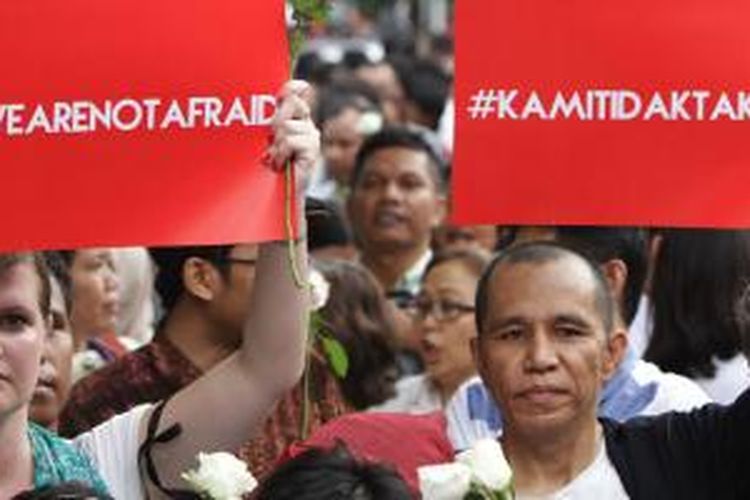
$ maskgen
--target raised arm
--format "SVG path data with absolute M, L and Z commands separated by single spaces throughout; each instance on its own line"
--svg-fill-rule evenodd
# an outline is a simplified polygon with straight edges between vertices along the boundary
M 240 350 L 192 384 L 176 394 L 165 407 L 159 428 L 163 430 L 176 423 L 180 424 L 183 433 L 168 443 L 155 445 L 152 452 L 154 464 L 163 483 L 172 488 L 185 487 L 179 475 L 195 465 L 195 457 L 199 452 L 234 451 L 261 428 L 277 400 L 295 385 L 303 372 L 307 321 L 308 291 L 297 286 L 292 277 L 288 249 L 284 241 L 261 244 L 257 266 L 254 290 L 250 301 Z M 284 87 L 274 126 L 274 142 L 269 150 L 269 160 L 280 173 L 287 160 L 292 160 L 298 180 L 298 184 L 302 184 L 317 160 L 319 152 L 319 133 L 310 119 L 310 109 L 305 99 L 310 87 L 301 82 L 291 82 Z M 304 235 L 304 191 L 298 187 L 296 197 L 296 216 Z M 298 244 L 296 257 L 302 276 L 306 279 L 306 244 Z M 142 439 L 147 435 L 144 424 L 141 430 Z

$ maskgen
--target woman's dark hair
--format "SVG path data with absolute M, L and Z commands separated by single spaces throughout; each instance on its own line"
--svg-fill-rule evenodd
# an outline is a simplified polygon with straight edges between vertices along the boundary
M 255 500 L 410 500 L 414 498 L 405 482 L 395 470 L 380 464 L 360 460 L 354 457 L 342 443 L 331 449 L 312 448 L 283 464 L 260 485 Z
M 55 279 L 60 287 L 66 307 L 69 311 L 72 303 L 72 285 L 70 273 L 70 261 L 66 254 L 73 252 L 53 251 L 46 251 L 42 253 L 50 273 L 51 277 Z
M 738 322 L 740 326 L 741 338 L 742 347 L 746 357 L 750 360 L 750 285 L 748 285 L 737 302 L 736 307 L 736 314 Z
M 716 370 L 714 359 L 727 360 L 740 353 L 743 323 L 737 315 L 737 304 L 750 282 L 750 231 L 685 229 L 664 231 L 654 270 L 652 288 L 653 336 L 644 357 L 666 370 L 692 377 L 714 377 Z
M 80 482 L 66 482 L 52 486 L 48 486 L 20 493 L 13 497 L 13 500 L 110 500 L 113 498 L 108 495 L 101 493 L 94 489 Z
M 394 395 L 396 376 L 395 323 L 387 304 L 375 280 L 369 272 L 360 265 L 343 261 L 315 262 L 316 267 L 331 285 L 328 301 L 321 311 L 325 326 L 334 337 L 341 342 L 347 353 L 349 364 L 347 375 L 340 383 L 343 395 L 353 407 L 360 410 L 385 401 Z
M 481 278 L 486 268 L 489 264 L 492 256 L 488 253 L 477 249 L 456 249 L 442 252 L 435 254 L 429 263 L 425 270 L 424 274 L 425 278 L 430 272 L 434 268 L 445 263 L 454 261 L 459 262 L 477 277 L 477 279 Z

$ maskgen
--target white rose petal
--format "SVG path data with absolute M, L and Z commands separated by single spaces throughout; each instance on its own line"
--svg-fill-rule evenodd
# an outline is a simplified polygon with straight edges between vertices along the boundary
M 512 471 L 503 453 L 502 448 L 497 440 L 493 439 L 483 439 L 476 442 L 471 449 L 456 456 L 458 462 L 464 464 L 469 467 L 472 472 L 474 480 L 483 484 L 494 491 L 501 491 L 508 487 L 512 479 Z
M 257 481 L 248 470 L 246 464 L 230 453 L 220 452 L 211 454 L 199 453 L 198 458 L 199 466 L 197 470 L 191 470 L 181 476 L 198 492 L 206 494 L 213 500 L 241 500 L 243 495 L 250 492 L 257 487 Z
M 472 473 L 470 469 L 465 465 L 461 463 L 448 463 L 442 464 L 419 467 L 417 471 L 419 480 L 420 489 L 423 500 L 462 500 L 465 495 L 469 492 Z
M 365 136 L 370 136 L 376 134 L 382 129 L 384 122 L 383 118 L 378 112 L 370 111 L 362 114 L 357 124 L 356 131 Z
M 312 310 L 319 310 L 326 305 L 330 291 L 330 284 L 320 272 L 314 269 L 311 269 L 309 275 L 311 306 Z

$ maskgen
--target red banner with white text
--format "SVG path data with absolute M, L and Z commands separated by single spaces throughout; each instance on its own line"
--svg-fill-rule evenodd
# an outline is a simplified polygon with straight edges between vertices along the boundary
M 750 3 L 743 0 L 632 0 L 627 2 L 604 2 L 597 0 L 457 0 L 457 64 L 456 104 L 457 136 L 453 190 L 455 222 L 538 225 L 563 224 L 750 227 L 750 29 Z
M 270 137 L 269 121 L 275 111 L 275 96 L 288 75 L 288 54 L 283 0 L 248 1 L 244 0 L 68 0 L 0 1 L 0 166 L 3 178 L 0 212 L 3 218 L 0 249 L 67 248 L 82 246 L 211 244 L 283 238 L 283 176 L 273 173 L 260 162 Z

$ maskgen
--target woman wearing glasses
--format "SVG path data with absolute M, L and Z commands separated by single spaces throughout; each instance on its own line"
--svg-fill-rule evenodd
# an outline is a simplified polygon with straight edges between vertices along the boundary
M 489 259 L 488 254 L 475 250 L 457 250 L 436 255 L 428 266 L 423 279 L 421 291 L 410 307 L 420 339 L 420 351 L 425 367 L 424 374 L 404 378 L 396 384 L 397 396 L 382 405 L 372 408 L 373 411 L 426 413 L 442 409 L 453 393 L 464 382 L 476 373 L 472 357 L 470 343 L 476 332 L 474 320 L 474 298 L 478 282 Z

